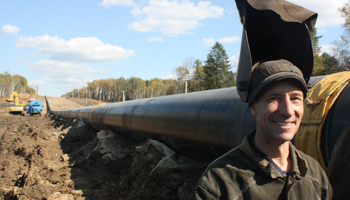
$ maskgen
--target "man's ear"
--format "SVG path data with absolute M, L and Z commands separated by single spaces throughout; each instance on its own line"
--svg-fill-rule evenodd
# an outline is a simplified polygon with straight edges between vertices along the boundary
M 257 113 L 255 107 L 255 102 L 252 102 L 249 106 L 250 111 L 252 115 L 256 116 Z

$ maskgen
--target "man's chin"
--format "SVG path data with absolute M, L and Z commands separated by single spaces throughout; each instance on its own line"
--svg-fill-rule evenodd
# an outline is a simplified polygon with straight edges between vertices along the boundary
M 279 140 L 282 141 L 290 141 L 294 138 L 295 134 L 295 132 L 287 132 L 279 134 Z

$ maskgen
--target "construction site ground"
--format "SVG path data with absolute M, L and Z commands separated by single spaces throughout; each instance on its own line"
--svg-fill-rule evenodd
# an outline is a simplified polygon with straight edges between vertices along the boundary
M 25 116 L 13 114 L 9 114 L 9 103 L 3 97 L 0 101 L 0 199 L 25 199 L 80 200 L 84 199 L 93 200 L 104 200 L 115 199 L 119 200 L 130 199 L 178 199 L 183 200 L 189 198 L 198 180 L 205 169 L 205 165 L 188 169 L 182 168 L 176 169 L 164 167 L 155 168 L 164 155 L 151 145 L 146 151 L 137 150 L 143 145 L 118 136 L 113 135 L 113 138 L 117 138 L 116 143 L 109 143 L 116 152 L 122 152 L 117 155 L 102 148 L 104 144 L 112 141 L 107 138 L 103 143 L 102 138 L 111 133 L 102 133 L 84 125 L 79 119 L 65 119 L 46 113 L 46 102 L 44 106 L 43 115 Z M 57 110 L 95 105 L 101 103 L 96 100 L 77 99 L 56 97 L 48 97 L 53 109 Z M 29 98 L 29 95 L 23 95 L 19 97 L 21 102 Z M 44 102 L 44 97 L 39 98 Z

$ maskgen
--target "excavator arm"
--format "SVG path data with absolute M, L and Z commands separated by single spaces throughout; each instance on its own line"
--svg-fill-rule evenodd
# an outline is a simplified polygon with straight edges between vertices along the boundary
M 38 98 L 38 92 L 37 94 L 38 90 L 38 86 L 36 86 L 35 95 L 35 100 L 39 99 Z
M 14 96 L 17 94 L 18 97 L 17 91 L 15 91 L 11 94 L 10 98 L 6 99 L 6 101 L 11 102 L 15 101 L 14 100 Z

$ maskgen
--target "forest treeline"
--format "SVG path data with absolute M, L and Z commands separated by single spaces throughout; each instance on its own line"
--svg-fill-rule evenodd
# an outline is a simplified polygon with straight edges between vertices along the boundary
M 125 96 L 125 100 L 132 100 L 146 98 L 157 97 L 167 95 L 177 94 L 184 93 L 185 82 L 180 80 L 167 79 L 165 80 L 156 78 L 149 80 L 144 80 L 140 78 L 134 77 L 128 79 L 122 78 L 111 78 L 107 79 L 95 80 L 92 82 L 88 82 L 88 86 L 80 89 L 75 89 L 71 92 L 66 93 L 64 96 L 72 97 L 77 98 L 87 98 L 107 100 L 114 101 L 122 101 L 123 92 Z M 197 81 L 189 80 L 188 83 L 188 92 L 196 91 L 200 91 L 199 85 Z
M 231 67 L 229 62 L 229 58 L 222 44 L 217 41 L 211 49 L 204 64 L 200 60 L 193 57 L 186 58 L 181 66 L 176 67 L 174 71 L 175 77 L 174 79 L 162 79 L 156 78 L 149 80 L 144 80 L 140 78 L 134 77 L 127 79 L 123 77 L 95 80 L 92 82 L 88 82 L 86 87 L 74 90 L 63 95 L 62 96 L 98 99 L 113 101 L 122 101 L 123 93 L 125 100 L 131 100 L 177 94 L 188 92 L 193 92 L 235 86 L 235 74 L 231 71 Z
M 15 91 L 17 91 L 19 93 L 24 93 L 35 94 L 35 89 L 32 88 L 28 86 L 28 82 L 26 78 L 22 76 L 15 74 L 11 74 L 10 72 L 6 71 L 4 73 L 0 73 L 0 98 L 7 97 L 8 97 Z

